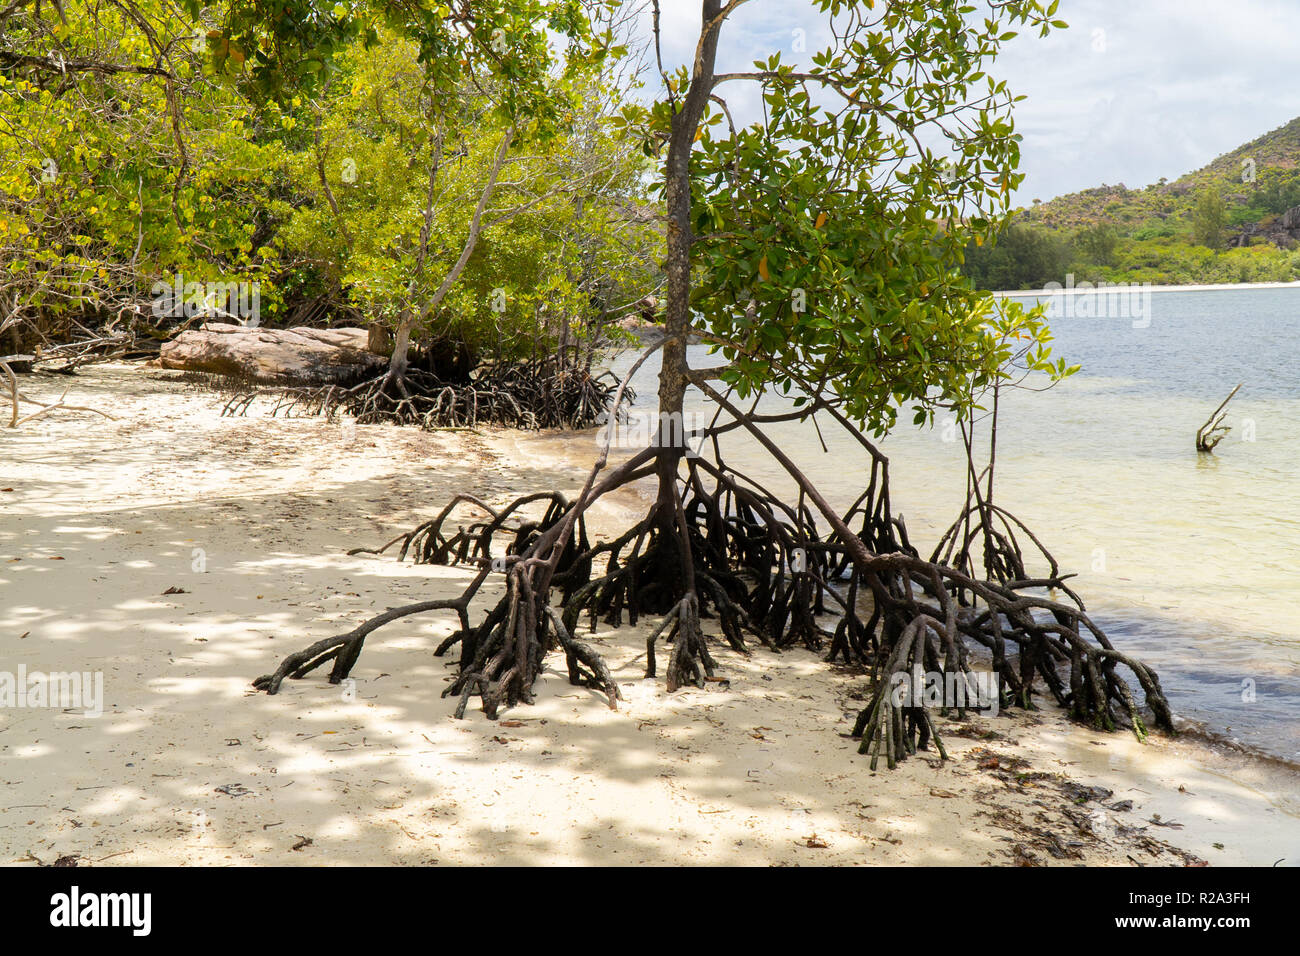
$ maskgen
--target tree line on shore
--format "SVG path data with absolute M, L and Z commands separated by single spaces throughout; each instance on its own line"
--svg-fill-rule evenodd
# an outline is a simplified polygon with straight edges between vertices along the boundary
M 1104 185 L 1016 209 L 995 241 L 967 245 L 962 269 L 983 290 L 1039 289 L 1072 273 L 1080 280 L 1164 284 L 1275 282 L 1300 280 L 1300 122 L 1299 118 L 1219 157 L 1203 168 L 1171 182 L 1165 179 L 1141 189 Z
M 0 318 L 0 350 L 62 358 L 139 353 L 184 326 L 207 320 L 280 325 L 370 325 L 400 378 L 410 358 L 445 380 L 462 380 L 479 364 L 549 361 L 560 368 L 581 364 L 618 318 L 640 312 L 657 283 L 664 239 L 646 192 L 651 159 L 612 122 L 642 83 L 638 65 L 615 35 L 628 27 L 615 9 L 570 25 L 570 54 L 557 66 L 505 17 L 485 47 L 433 53 L 417 22 L 440 11 L 400 5 L 355 17 L 349 5 L 198 4 L 149 0 L 119 4 L 10 4 L 0 34 Z M 236 286 L 256 288 L 256 315 L 208 292 Z M 198 289 L 200 298 L 183 311 L 153 293 L 162 286 Z M 294 43 L 296 62 L 281 58 Z

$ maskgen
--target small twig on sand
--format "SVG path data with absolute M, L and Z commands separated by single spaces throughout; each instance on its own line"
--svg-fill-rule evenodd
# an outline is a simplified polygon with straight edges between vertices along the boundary
M 17 426 L 19 410 L 19 400 L 16 376 L 8 363 L 9 360 L 30 360 L 32 356 L 18 355 L 10 355 L 0 360 L 0 367 L 5 373 L 9 385 L 12 410 L 10 422 L 8 427 L 13 428 Z
M 6 360 L 20 360 L 29 359 L 33 357 L 16 355 L 0 359 L 0 368 L 7 378 L 9 387 L 9 400 L 11 404 L 11 413 L 8 428 L 15 428 L 55 410 L 60 409 L 71 411 L 85 411 L 94 413 L 111 420 L 116 420 L 113 415 L 93 407 L 69 405 L 63 403 L 67 393 L 67 388 L 57 401 L 47 405 L 18 391 L 16 376 Z M 19 405 L 22 400 L 42 407 L 27 415 L 19 417 Z

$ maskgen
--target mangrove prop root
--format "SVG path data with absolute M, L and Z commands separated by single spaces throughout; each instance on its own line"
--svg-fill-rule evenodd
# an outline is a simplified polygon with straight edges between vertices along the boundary
M 594 649 L 576 638 L 582 618 L 615 626 L 650 616 L 655 622 L 647 640 L 646 677 L 655 678 L 662 663 L 667 689 L 703 684 L 718 668 L 712 648 L 720 643 L 749 654 L 748 637 L 775 651 L 797 645 L 867 669 L 876 683 L 854 729 L 874 768 L 882 756 L 888 766 L 933 744 L 944 759 L 935 713 L 976 706 L 974 653 L 987 664 L 999 704 L 1031 708 L 1044 692 L 1079 721 L 1101 730 L 1125 726 L 1142 738 L 1153 728 L 1173 732 L 1172 713 L 1154 671 L 1115 649 L 1036 538 L 1011 514 L 986 502 L 954 524 L 929 560 L 918 555 L 889 509 L 883 456 L 872 463 L 869 492 L 841 517 L 815 495 L 777 496 L 714 456 L 679 454 L 672 496 L 661 495 L 642 519 L 611 540 L 592 544 L 585 530 L 585 512 L 600 496 L 655 473 L 662 450 L 649 447 L 595 480 L 603 459 L 576 499 L 545 491 L 497 507 L 466 493 L 455 497 L 433 518 L 373 550 L 424 563 L 475 566 L 479 571 L 461 597 L 388 610 L 347 633 L 314 643 L 254 683 L 272 694 L 282 683 L 333 661 L 332 683 L 346 677 L 355 666 L 369 632 L 401 618 L 426 612 L 454 612 L 460 628 L 437 647 L 439 655 L 460 644 L 459 673 L 446 689 L 459 718 L 475 696 L 490 719 L 507 707 L 530 702 L 549 653 L 563 651 L 570 683 L 601 691 L 613 708 L 621 694 L 608 665 Z M 964 701 L 897 701 L 892 689 L 919 669 L 972 689 Z M 506 591 L 471 621 L 471 602 L 489 575 L 505 575 Z M 990 575 L 976 576 L 972 543 L 979 535 L 993 543 Z M 1021 540 L 1034 543 L 1049 572 L 1036 578 L 1028 573 Z
M 332 659 L 336 662 L 328 681 L 335 684 L 348 677 L 359 656 L 366 637 L 381 626 L 405 616 L 436 610 L 454 610 L 459 616 L 463 628 L 468 629 L 468 605 L 486 577 L 486 572 L 481 572 L 457 599 L 424 601 L 388 610 L 372 618 L 345 634 L 321 640 L 304 649 L 285 658 L 273 674 L 260 676 L 253 683 L 254 687 L 273 695 L 277 693 L 286 676 L 298 679 Z
M 447 381 L 428 371 L 412 366 L 399 376 L 389 371 L 358 382 L 306 387 L 269 387 L 232 383 L 222 416 L 246 415 L 254 399 L 266 396 L 272 403 L 272 416 L 322 416 L 330 421 L 343 414 L 353 417 L 358 424 L 388 423 L 426 428 L 473 428 L 484 424 L 532 429 L 551 428 L 584 428 L 596 425 L 607 415 L 617 382 L 607 373 L 593 373 L 589 366 L 561 365 L 556 360 L 488 364 L 474 370 L 465 381 Z

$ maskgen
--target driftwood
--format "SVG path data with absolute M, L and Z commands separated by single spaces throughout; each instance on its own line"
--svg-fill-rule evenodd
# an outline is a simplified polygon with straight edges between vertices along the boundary
M 115 421 L 114 416 L 93 407 L 70 405 L 65 404 L 67 389 L 55 402 L 46 404 L 30 397 L 19 391 L 16 375 L 8 362 L 30 361 L 35 357 L 30 355 L 10 355 L 0 358 L 0 369 L 4 374 L 8 388 L 8 394 L 4 397 L 11 403 L 11 413 L 7 428 L 14 428 L 59 409 L 71 411 L 87 411 Z M 37 410 L 26 415 L 20 416 L 20 403 L 25 402 L 40 406 Z
M 1241 387 L 1243 383 L 1239 383 L 1198 430 L 1196 437 L 1196 447 L 1199 452 L 1211 452 L 1232 428 L 1228 426 L 1222 426 L 1225 408 Z
M 184 331 L 161 347 L 158 362 L 164 368 L 229 376 L 241 380 L 288 386 L 309 386 L 350 385 L 387 367 L 388 359 L 369 350 L 369 331 L 359 328 L 315 329 L 311 328 L 267 329 L 220 323 L 205 323 L 198 330 Z
M 34 356 L 30 355 L 9 355 L 0 360 L 0 368 L 5 374 L 10 393 L 9 398 L 11 405 L 11 417 L 8 427 L 12 428 L 17 427 L 19 419 L 19 405 L 20 399 L 16 376 L 9 362 L 30 362 Z

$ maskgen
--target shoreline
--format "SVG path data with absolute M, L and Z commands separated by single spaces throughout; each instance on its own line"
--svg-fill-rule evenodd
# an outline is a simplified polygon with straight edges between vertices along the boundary
M 1229 795 L 1234 789 L 1259 795 L 1268 808 L 1269 822 L 1276 817 L 1287 820 L 1285 832 L 1294 848 L 1286 865 L 1300 865 L 1300 765 L 1277 753 L 1256 749 L 1208 729 L 1175 712 L 1176 738 L 1153 734 L 1146 743 L 1139 743 L 1130 731 L 1098 732 L 1071 721 L 1051 702 L 1041 704 L 1055 744 L 1050 747 L 1032 747 L 1039 759 L 1089 768 L 1087 778 L 1092 786 L 1112 786 L 1125 781 L 1135 790 L 1151 789 L 1157 810 L 1167 819 L 1178 809 L 1179 797 L 1190 795 L 1197 787 L 1185 783 L 1193 779 L 1207 781 L 1206 788 Z M 1223 828 L 1215 821 L 1219 812 L 1236 821 L 1244 820 L 1241 802 L 1226 797 L 1213 813 L 1207 814 L 1196 828 L 1188 824 L 1189 841 L 1181 844 L 1175 836 L 1173 843 L 1210 854 L 1212 864 L 1216 853 L 1214 833 L 1247 844 L 1251 855 L 1235 861 L 1235 865 L 1260 865 L 1278 841 L 1271 831 L 1239 833 L 1232 827 Z M 509 437 L 509 454 L 523 453 L 535 461 L 567 461 L 576 468 L 581 457 L 565 452 L 562 434 L 553 432 L 536 434 L 514 433 Z M 1119 773 L 1108 773 L 1095 766 L 1100 755 L 1112 770 L 1129 765 L 1142 765 Z M 1163 767 L 1169 771 L 1168 790 L 1161 794 L 1155 779 Z M 654 487 L 640 488 L 636 505 L 654 501 Z M 1004 713 L 986 723 L 996 729 Z M 1221 790 L 1218 779 L 1227 778 L 1231 785 Z M 1183 773 L 1187 780 L 1173 784 L 1173 777 Z
M 97 670 L 105 674 L 105 713 L 96 719 L 52 709 L 0 709 L 0 777 L 12 794 L 0 812 L 0 865 L 36 865 L 73 855 L 81 865 L 576 864 L 849 864 L 1148 865 L 1300 863 L 1300 816 L 1275 777 L 1182 739 L 1138 743 L 1127 731 L 1103 735 L 1069 723 L 1056 708 L 939 722 L 951 760 L 924 753 L 873 773 L 848 736 L 867 678 L 804 651 L 743 656 L 719 646 L 720 683 L 667 695 L 661 680 L 643 679 L 646 624 L 583 634 L 606 657 L 627 700 L 612 712 L 597 693 L 570 686 L 553 655 L 534 705 L 512 708 L 493 724 L 472 706 L 460 722 L 439 694 L 454 665 L 431 652 L 454 623 L 442 615 L 409 617 L 373 634 L 358 664 L 351 699 L 317 672 L 268 698 L 248 685 L 287 654 L 390 606 L 458 592 L 470 572 L 345 553 L 346 549 L 388 540 L 434 512 L 458 489 L 498 502 L 538 488 L 578 489 L 591 444 L 512 431 L 440 432 L 270 417 L 257 401 L 246 418 L 221 419 L 217 395 L 171 382 L 166 373 L 126 364 L 89 368 L 73 379 L 68 401 L 110 410 L 116 422 L 83 413 L 57 414 L 4 435 L 0 551 L 0 637 L 8 668 Z M 633 488 L 597 506 L 592 533 L 606 535 L 641 504 Z M 24 384 L 40 397 L 56 384 L 41 376 Z
M 1083 294 L 1130 289 L 1136 289 L 1146 292 L 1189 292 L 1212 291 L 1232 291 L 1244 289 L 1267 289 L 1300 288 L 1300 280 L 1288 282 L 1238 283 L 1170 285 L 1146 285 L 1141 283 L 1115 282 L 1094 283 L 1092 288 L 1064 287 L 1059 289 L 1003 290 L 987 293 L 997 298 L 1020 296 L 1045 296 L 1063 294 Z
M 1245 742 L 1226 731 L 1212 729 L 1205 721 L 1175 714 L 1175 724 L 1180 740 L 1194 741 L 1205 749 L 1212 762 L 1239 760 L 1275 769 L 1284 775 L 1293 777 L 1296 788 L 1300 792 L 1300 758 Z M 567 461 L 577 474 L 587 465 L 580 454 L 572 454 L 562 446 L 568 436 L 558 430 L 534 434 L 509 432 L 509 454 L 523 454 L 542 466 L 559 461 Z M 639 509 L 652 505 L 657 492 L 652 479 L 647 478 L 635 485 L 614 493 L 609 497 L 623 507 L 619 517 L 628 522 L 635 521 L 640 515 Z M 584 439 L 590 434 L 594 457 L 596 430 L 589 432 L 568 433 Z M 1295 806 L 1300 812 L 1300 800 Z M 528 448 L 540 449 L 529 453 Z

